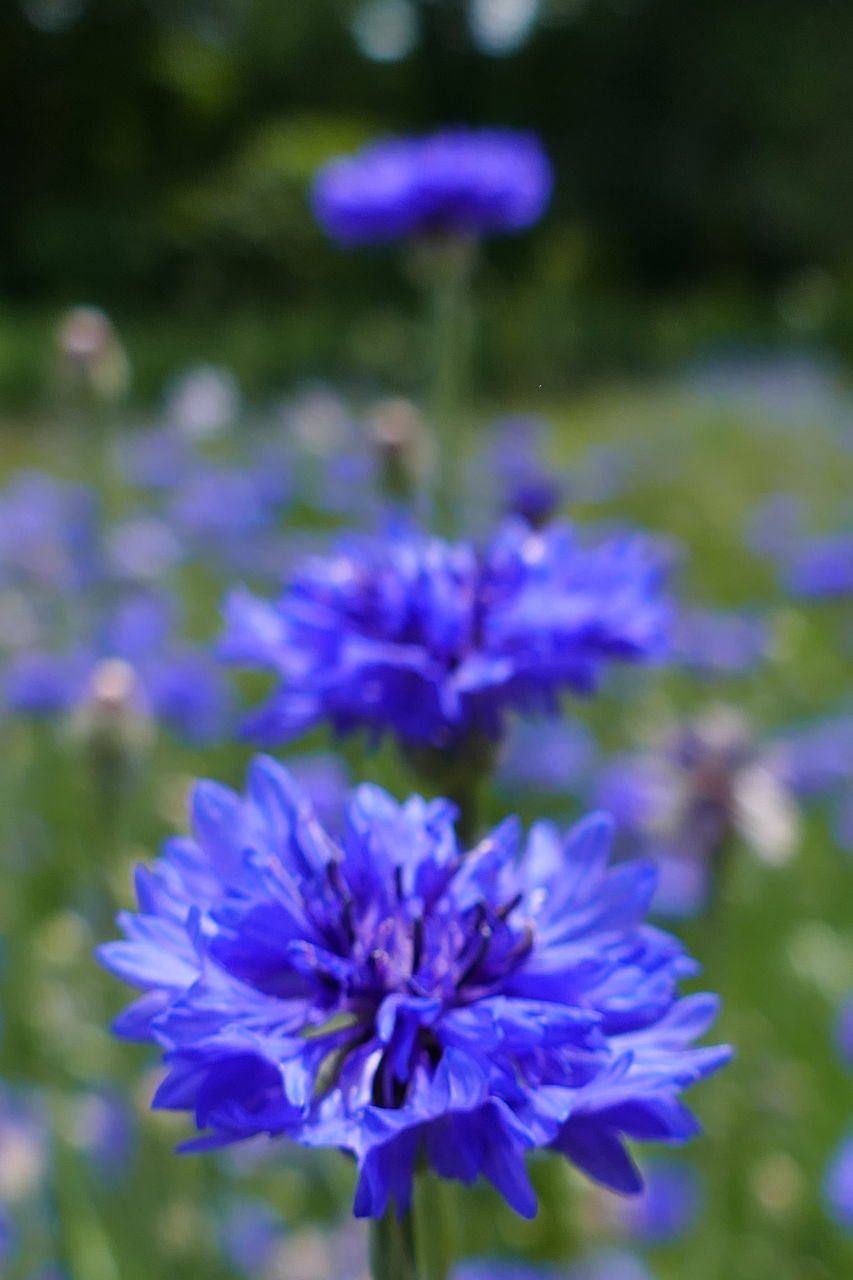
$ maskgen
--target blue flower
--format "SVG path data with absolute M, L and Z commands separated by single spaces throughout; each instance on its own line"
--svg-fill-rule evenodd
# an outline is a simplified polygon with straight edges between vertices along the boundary
M 833 1154 L 825 1172 L 823 1182 L 823 1198 L 825 1207 L 832 1218 L 848 1232 L 853 1232 L 853 1130 L 846 1135 Z
M 93 639 L 64 651 L 32 651 L 10 660 L 5 672 L 2 698 L 7 708 L 21 716 L 33 717 L 65 715 L 103 703 L 105 709 L 121 715 L 158 720 L 190 741 L 207 742 L 221 734 L 230 710 L 230 695 L 217 668 L 206 655 L 188 646 L 175 644 L 172 636 L 174 620 L 169 602 L 160 596 L 133 595 L 120 603 Z
M 99 955 L 109 969 L 145 992 L 117 1021 L 117 1034 L 156 1042 L 169 1071 L 153 1105 L 191 1112 L 204 1136 L 187 1145 L 198 1150 L 264 1134 L 351 1152 L 357 1160 L 356 1216 L 380 1216 L 391 1199 L 402 1212 L 410 1202 L 414 1167 L 422 1155 L 439 1175 L 469 1184 L 484 1175 L 524 1216 L 535 1213 L 536 1199 L 525 1169 L 526 1151 L 549 1146 L 616 1191 L 637 1192 L 643 1183 L 624 1145 L 625 1138 L 682 1143 L 698 1130 L 678 1094 L 728 1060 L 727 1047 L 690 1048 L 716 1015 L 717 1000 L 709 995 L 676 996 L 678 980 L 696 971 L 677 940 L 642 922 L 654 890 L 654 869 L 641 862 L 608 869 L 611 824 L 603 814 L 589 817 L 563 838 L 551 824 L 538 824 L 523 846 L 516 820 L 505 822 L 468 852 L 458 846 L 454 806 L 444 800 L 395 802 L 376 786 L 360 786 L 351 797 L 339 843 L 322 830 L 307 799 L 280 764 L 260 756 L 251 767 L 245 798 L 210 781 L 198 784 L 192 803 L 193 837 L 168 841 L 159 862 L 136 875 L 140 912 L 119 917 L 127 940 L 105 945 Z
M 270 702 L 248 721 L 247 732 L 266 744 L 289 740 L 327 719 L 339 734 L 366 727 L 375 737 L 390 729 L 403 743 L 451 749 L 478 735 L 499 738 L 508 710 L 556 712 L 560 691 L 590 694 L 611 662 L 646 662 L 663 656 L 670 612 L 663 593 L 664 559 L 652 542 L 635 535 L 620 536 L 587 548 L 568 525 L 555 524 L 538 533 L 520 520 L 505 523 L 481 554 L 471 545 L 405 531 L 389 537 L 351 537 L 334 555 L 306 559 L 275 606 L 241 591 L 231 595 L 225 605 L 226 632 L 219 650 L 224 661 L 273 670 L 283 681 Z
M 788 565 L 783 571 L 783 586 L 794 594 L 810 599 L 842 597 L 853 595 L 853 532 L 839 532 L 831 534 L 806 538 L 790 552 Z
M 759 616 L 743 612 L 703 609 L 695 609 L 683 614 L 680 619 L 674 640 L 674 660 L 707 675 L 732 675 L 751 671 L 769 655 L 772 639 L 767 621 Z
M 538 221 L 547 206 L 553 183 L 552 168 L 536 135 L 504 129 L 453 128 L 420 138 L 390 138 L 374 141 L 357 154 L 335 158 L 320 170 L 312 186 L 311 203 L 316 220 L 333 239 L 345 246 L 386 243 L 415 236 L 445 234 L 474 237 L 523 229 Z
M 643 1169 L 645 1187 L 641 1196 L 620 1203 L 620 1220 L 633 1237 L 650 1245 L 661 1245 L 675 1240 L 686 1233 L 696 1220 L 701 1208 L 703 1195 L 701 1182 L 695 1170 L 682 1160 L 655 1160 Z

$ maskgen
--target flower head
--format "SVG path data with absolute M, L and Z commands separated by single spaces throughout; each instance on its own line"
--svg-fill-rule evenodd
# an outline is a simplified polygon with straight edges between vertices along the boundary
M 346 246 L 387 243 L 411 237 L 448 234 L 470 237 L 520 230 L 538 221 L 549 201 L 553 180 L 551 166 L 536 135 L 505 129 L 472 129 L 454 128 L 421 138 L 389 138 L 375 141 L 356 154 L 336 158 L 319 171 L 310 196 L 315 217 L 333 239 Z
M 382 1216 L 390 1199 L 403 1211 L 410 1201 L 415 1163 L 422 1155 L 441 1176 L 468 1184 L 485 1175 L 522 1215 L 535 1213 L 535 1196 L 523 1164 L 528 1149 L 551 1146 L 607 1186 L 630 1193 L 641 1189 L 641 1179 L 622 1143 L 625 1137 L 679 1143 L 697 1131 L 678 1094 L 727 1060 L 726 1048 L 689 1048 L 715 1016 L 717 1000 L 706 995 L 677 999 L 677 981 L 696 969 L 675 939 L 642 923 L 654 888 L 654 870 L 642 863 L 608 869 L 610 822 L 602 815 L 589 817 L 564 838 L 549 823 L 535 826 L 524 846 L 515 820 L 502 824 L 471 850 L 461 849 L 454 830 L 455 808 L 445 800 L 396 803 L 376 786 L 361 786 L 350 800 L 340 841 L 331 839 L 284 768 L 261 756 L 251 767 L 245 798 L 212 782 L 198 784 L 193 798 L 193 837 L 167 842 L 160 862 L 138 872 L 139 914 L 120 917 L 127 940 L 102 947 L 102 962 L 145 993 L 118 1019 L 117 1033 L 158 1043 L 169 1071 L 153 1105 L 192 1112 L 204 1136 L 189 1147 L 217 1146 L 262 1134 L 349 1151 L 357 1160 L 356 1215 Z
M 287 740 L 328 719 L 340 734 L 367 727 L 375 736 L 389 729 L 406 744 L 448 749 L 470 741 L 473 735 L 499 738 L 509 709 L 554 712 L 560 691 L 593 692 L 609 662 L 648 662 L 664 653 L 669 612 L 663 592 L 664 564 L 658 550 L 644 538 L 627 534 L 587 548 L 568 525 L 555 524 L 537 533 L 520 520 L 505 523 L 481 554 L 469 543 L 452 544 L 435 537 L 403 532 L 391 537 L 352 537 L 330 556 L 309 558 L 297 570 L 275 606 L 238 591 L 226 601 L 226 632 L 219 651 L 225 661 L 270 669 L 283 680 L 270 702 L 250 719 L 247 730 L 266 744 Z

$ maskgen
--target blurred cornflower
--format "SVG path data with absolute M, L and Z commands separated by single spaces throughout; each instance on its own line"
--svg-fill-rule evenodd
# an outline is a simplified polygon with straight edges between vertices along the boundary
M 785 589 L 796 595 L 809 599 L 826 599 L 853 596 L 853 532 L 843 531 L 821 536 L 806 537 L 789 550 L 787 558 L 782 568 L 782 581 Z
M 150 722 L 160 722 L 190 741 L 207 742 L 221 734 L 228 716 L 230 697 L 220 672 L 205 654 L 174 639 L 175 611 L 167 598 L 147 594 L 130 596 L 116 606 L 93 639 L 62 651 L 36 651 L 19 654 L 6 665 L 3 682 L 4 702 L 8 710 L 23 717 L 75 716 L 75 729 L 115 732 L 126 742 L 144 742 Z
M 778 864 L 787 860 L 795 850 L 799 824 L 784 753 L 774 746 L 765 746 L 755 736 L 749 722 L 735 710 L 721 705 L 670 731 L 655 750 L 617 760 L 604 772 L 598 792 L 598 801 L 614 814 L 618 828 L 658 864 L 661 876 L 656 908 L 670 914 L 692 914 L 703 906 L 709 891 L 715 886 L 732 837 L 740 838 L 767 863 Z
M 686 1234 L 698 1217 L 702 1202 L 702 1186 L 696 1170 L 683 1161 L 658 1159 L 643 1165 L 644 1190 L 640 1195 L 629 1200 L 621 1199 L 615 1209 L 621 1226 L 637 1241 L 653 1246 L 669 1243 Z
M 850 995 L 842 1002 L 837 1011 L 834 1030 L 835 1045 L 842 1060 L 848 1067 L 853 1068 L 853 995 Z
M 611 662 L 650 662 L 665 653 L 669 618 L 663 559 L 654 543 L 638 535 L 624 535 L 586 547 L 571 526 L 557 523 L 538 533 L 521 520 L 503 524 L 484 550 L 405 530 L 383 537 L 351 536 L 333 556 L 308 558 L 295 572 L 277 604 L 266 603 L 241 590 L 227 598 L 220 654 L 225 661 L 272 670 L 283 680 L 270 702 L 249 719 L 246 732 L 266 743 L 285 741 L 328 719 L 340 734 L 366 727 L 375 737 L 389 729 L 406 745 L 429 746 L 450 753 L 476 740 L 499 738 L 509 710 L 556 712 L 560 691 L 590 694 Z
M 83 486 L 60 481 L 46 473 L 31 471 L 17 474 L 0 492 L 0 581 L 20 586 L 32 591 L 73 591 L 89 585 L 99 572 L 98 547 L 98 507 L 94 493 Z
M 605 1185 L 624 1192 L 640 1191 L 642 1180 L 622 1143 L 627 1138 L 682 1143 L 698 1130 L 678 1094 L 728 1060 L 727 1047 L 690 1048 L 717 1014 L 714 996 L 677 996 L 677 983 L 697 968 L 677 940 L 642 922 L 656 883 L 654 869 L 642 862 L 608 869 L 611 822 L 595 814 L 563 836 L 550 824 L 537 824 L 523 845 L 516 821 L 505 822 L 467 852 L 454 832 L 455 807 L 445 800 L 396 802 L 374 785 L 353 792 L 339 843 L 322 829 L 307 800 L 281 765 L 262 757 L 253 762 L 245 797 L 209 781 L 197 785 L 192 800 L 193 837 L 168 841 L 159 862 L 136 873 L 140 912 L 119 917 L 127 940 L 100 948 L 102 963 L 145 993 L 117 1019 L 117 1034 L 158 1043 L 168 1070 L 153 1105 L 192 1112 L 203 1135 L 187 1148 L 206 1149 L 262 1134 L 351 1151 L 358 1163 L 355 1215 L 381 1216 L 392 1199 L 401 1214 L 410 1203 L 414 1170 L 421 1155 L 439 1175 L 469 1184 L 482 1174 L 524 1215 L 533 1215 L 537 1203 L 523 1163 L 528 1149 L 550 1146 Z
M 172 426 L 154 426 L 122 434 L 117 441 L 117 462 L 120 473 L 126 482 L 138 488 L 169 491 L 179 486 L 188 475 L 195 461 L 193 446 L 187 437 Z
M 104 1085 L 86 1093 L 75 1096 L 72 1101 L 72 1113 L 71 1138 L 77 1148 L 87 1156 L 97 1174 L 112 1181 L 125 1175 L 129 1170 L 135 1139 L 136 1115 L 127 1097 L 114 1086 Z
M 673 662 L 684 665 L 706 676 L 726 676 L 748 673 L 770 655 L 772 643 L 772 637 L 768 621 L 757 614 L 744 612 L 703 609 L 694 609 L 682 613 L 677 622 L 673 642 Z
M 853 715 L 849 711 L 825 717 L 789 730 L 778 736 L 776 750 L 789 789 L 804 802 L 819 800 L 828 802 L 835 840 L 845 849 L 853 851 L 853 807 L 851 803 L 851 784 L 853 780 Z
M 588 792 L 599 754 L 591 733 L 580 722 L 573 720 L 515 721 L 510 728 L 498 761 L 497 780 L 500 785 L 515 791 L 553 794 L 567 798 Z
M 546 458 L 548 426 L 545 420 L 535 415 L 512 415 L 496 421 L 490 428 L 485 446 L 471 459 L 468 503 L 476 503 L 485 500 L 495 513 L 521 516 L 534 528 L 541 528 L 557 513 L 566 495 L 565 478 L 551 466 Z
M 536 135 L 505 129 L 470 129 L 458 127 L 423 137 L 379 139 L 354 155 L 338 157 L 322 168 L 314 180 L 310 201 L 317 221 L 334 240 L 346 246 L 386 243 L 416 237 L 453 237 L 472 238 L 524 229 L 542 217 L 554 185 L 551 166 Z
M 853 1232 L 853 1130 L 844 1137 L 834 1152 L 827 1166 L 823 1181 L 823 1198 L 826 1209 L 837 1224 L 849 1232 Z

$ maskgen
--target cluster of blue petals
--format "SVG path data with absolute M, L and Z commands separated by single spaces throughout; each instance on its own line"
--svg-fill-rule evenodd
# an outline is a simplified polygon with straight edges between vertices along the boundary
M 120 917 L 126 939 L 101 948 L 108 969 L 145 992 L 118 1020 L 118 1034 L 159 1044 L 168 1071 L 153 1105 L 192 1112 L 203 1136 L 187 1145 L 197 1150 L 263 1134 L 350 1152 L 357 1162 L 356 1215 L 378 1217 L 392 1200 L 400 1213 L 409 1205 L 415 1165 L 424 1158 L 440 1176 L 469 1184 L 484 1175 L 520 1214 L 533 1215 L 537 1202 L 525 1168 L 525 1153 L 541 1146 L 557 1150 L 594 1178 L 623 1193 L 639 1191 L 642 1179 L 624 1146 L 625 1138 L 681 1143 L 698 1128 L 678 1095 L 727 1060 L 727 1047 L 690 1047 L 715 1018 L 717 1000 L 705 994 L 678 998 L 677 983 L 696 969 L 676 939 L 643 923 L 655 886 L 655 869 L 641 862 L 608 868 L 612 825 L 604 815 L 592 815 L 564 836 L 548 822 L 536 825 L 524 842 L 516 819 L 505 821 L 470 851 L 459 847 L 453 804 L 413 797 L 401 805 L 371 784 L 352 792 L 339 836 L 327 834 L 285 768 L 261 756 L 251 766 L 245 797 L 211 781 L 197 784 L 192 805 L 192 837 L 167 841 L 160 861 L 136 874 L 140 913 Z
M 155 719 L 191 742 L 206 743 L 220 736 L 230 720 L 231 695 L 220 670 L 205 651 L 175 639 L 175 612 L 168 597 L 139 592 L 119 601 L 87 636 L 64 649 L 35 648 L 15 655 L 8 661 L 0 683 L 3 707 L 16 715 L 33 718 L 67 715 L 90 700 L 98 671 L 105 663 L 117 660 L 127 666 L 133 677 L 129 711 Z
M 218 653 L 227 662 L 274 671 L 282 682 L 270 701 L 247 721 L 247 733 L 266 745 L 289 740 L 327 719 L 339 734 L 365 728 L 377 735 L 389 729 L 404 743 L 451 747 L 475 732 L 498 738 L 509 710 L 555 713 L 560 692 L 592 693 L 609 662 L 652 662 L 665 654 L 671 609 L 665 594 L 666 561 L 657 545 L 638 535 L 620 535 L 591 546 L 583 545 L 570 525 L 557 522 L 538 532 L 519 519 L 505 522 L 482 553 L 469 543 L 451 543 L 413 531 L 385 537 L 351 536 L 334 554 L 306 558 L 276 604 L 265 602 L 242 590 L 232 594 L 225 604 L 226 629 Z
M 552 168 L 536 135 L 505 129 L 480 129 L 452 128 L 424 137 L 390 138 L 375 141 L 355 155 L 338 157 L 322 168 L 314 181 L 311 199 L 315 218 L 333 239 L 346 246 L 386 243 L 417 236 L 445 233 L 471 237 L 521 230 L 540 219 L 549 201 L 553 182 Z

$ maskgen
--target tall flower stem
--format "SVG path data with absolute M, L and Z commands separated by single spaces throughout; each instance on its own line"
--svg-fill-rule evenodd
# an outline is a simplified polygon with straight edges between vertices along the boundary
M 372 1221 L 370 1231 L 370 1263 L 372 1280 L 421 1280 L 417 1263 L 412 1212 L 407 1213 L 399 1219 L 393 1207 L 388 1209 L 383 1217 Z
M 471 342 L 470 282 L 476 244 L 460 237 L 443 236 L 421 241 L 416 245 L 412 260 L 414 273 L 427 299 L 429 344 L 428 389 L 427 393 L 430 424 L 434 433 L 435 453 L 433 465 L 435 504 L 439 527 L 450 537 L 458 523 L 460 435 L 464 429 L 463 412 L 469 389 Z

